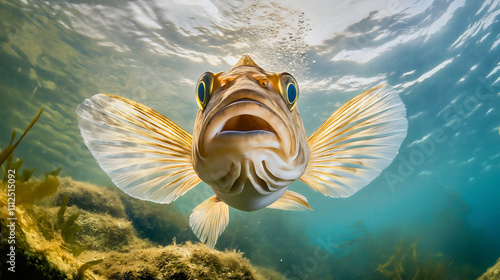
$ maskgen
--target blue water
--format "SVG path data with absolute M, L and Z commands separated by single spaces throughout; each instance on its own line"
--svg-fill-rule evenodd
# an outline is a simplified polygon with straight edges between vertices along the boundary
M 500 65 L 500 1 L 367 1 L 274 1 L 264 4 L 259 1 L 191 1 L 192 4 L 124 1 L 10 1 L 0 0 L 0 87 L 2 99 L 0 147 L 7 147 L 12 129 L 22 131 L 42 105 L 46 109 L 41 119 L 16 151 L 16 156 L 25 159 L 25 166 L 44 173 L 63 165 L 62 176 L 105 185 L 112 184 L 83 144 L 77 125 L 75 108 L 84 99 L 101 92 L 123 96 L 154 108 L 191 133 L 197 109 L 194 92 L 195 82 L 204 71 L 226 71 L 244 54 L 249 54 L 257 64 L 270 71 L 292 73 L 298 81 L 301 92 L 298 106 L 308 134 L 312 133 L 335 109 L 357 94 L 379 84 L 390 84 L 400 95 L 407 108 L 408 134 L 394 162 L 374 181 L 350 198 L 333 200 L 311 190 L 301 182 L 294 182 L 290 189 L 305 195 L 314 211 L 288 212 L 266 209 L 250 213 L 231 210 L 230 225 L 218 241 L 217 249 L 234 248 L 242 250 L 254 265 L 273 267 L 291 279 L 384 279 L 385 275 L 376 269 L 394 255 L 405 265 L 404 279 L 410 279 L 418 271 L 443 271 L 442 278 L 475 279 L 500 257 Z M 201 185 L 174 203 L 185 213 L 213 194 L 207 186 Z M 418 254 L 418 261 L 412 261 L 413 247 Z

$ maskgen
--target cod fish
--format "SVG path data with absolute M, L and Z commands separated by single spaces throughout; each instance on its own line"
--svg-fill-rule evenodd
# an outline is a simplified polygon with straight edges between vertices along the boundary
M 101 167 L 121 190 L 135 198 L 161 203 L 170 203 L 190 190 L 202 181 L 212 188 L 214 195 L 197 206 L 189 217 L 189 224 L 196 236 L 212 248 L 229 223 L 229 206 L 244 211 L 254 211 L 265 207 L 286 210 L 305 210 L 311 208 L 304 196 L 286 188 L 297 179 L 328 197 L 349 197 L 365 186 L 382 172 L 394 159 L 407 132 L 406 108 L 397 93 L 383 86 L 376 87 L 358 95 L 339 108 L 308 138 L 297 105 L 299 97 L 299 86 L 292 74 L 267 72 L 245 54 L 230 71 L 216 73 L 206 72 L 199 78 L 195 90 L 195 97 L 199 107 L 192 135 L 165 116 L 146 106 L 122 97 L 99 93 L 84 101 L 77 108 L 79 127 L 85 143 Z

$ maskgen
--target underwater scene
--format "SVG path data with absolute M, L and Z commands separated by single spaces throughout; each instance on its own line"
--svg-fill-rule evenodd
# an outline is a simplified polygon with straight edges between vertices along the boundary
M 0 0 L 0 161 L 3 173 L 0 186 L 0 279 L 436 279 L 500 279 L 500 0 L 399 0 L 227 1 L 205 0 L 180 1 L 56 0 Z

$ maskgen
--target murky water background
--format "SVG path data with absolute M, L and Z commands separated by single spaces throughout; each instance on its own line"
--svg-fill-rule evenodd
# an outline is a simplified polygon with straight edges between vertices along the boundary
M 293 213 L 265 209 L 252 214 L 231 210 L 231 223 L 219 240 L 218 249 L 235 248 L 242 250 L 253 263 L 274 268 L 293 279 L 323 276 L 327 279 L 380 278 L 382 274 L 370 268 L 377 262 L 418 248 L 419 265 L 443 265 L 451 276 L 476 278 L 500 256 L 500 135 L 500 1 L 346 1 L 274 1 L 267 3 L 252 1 L 8 1 L 0 0 L 0 84 L 1 98 L 0 147 L 7 147 L 12 129 L 22 131 L 42 105 L 46 109 L 40 120 L 16 151 L 16 157 L 24 158 L 26 168 L 35 168 L 42 174 L 63 165 L 62 175 L 99 184 L 112 185 L 84 145 L 77 126 L 75 107 L 85 99 L 100 92 L 123 96 L 150 106 L 192 133 L 197 108 L 193 86 L 201 73 L 226 71 L 244 54 L 248 54 L 263 68 L 274 72 L 288 71 L 297 78 L 302 93 L 298 105 L 309 135 L 337 108 L 357 93 L 387 82 L 399 92 L 407 108 L 409 131 L 398 156 L 390 167 L 369 185 L 351 198 L 332 200 L 310 190 L 299 181 L 290 186 L 307 197 L 314 211 Z M 187 213 L 212 194 L 208 187 L 200 186 L 175 202 L 176 207 Z M 405 276 L 412 276 L 410 267 Z

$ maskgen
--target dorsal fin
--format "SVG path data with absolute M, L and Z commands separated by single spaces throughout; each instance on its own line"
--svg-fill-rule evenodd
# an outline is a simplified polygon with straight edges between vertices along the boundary
M 250 57 L 249 55 L 243 55 L 242 57 L 231 69 L 241 66 L 252 66 L 259 67 Z

